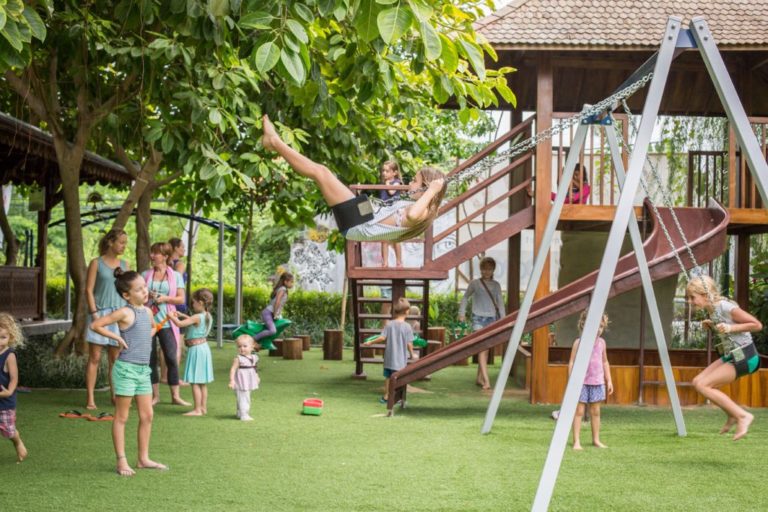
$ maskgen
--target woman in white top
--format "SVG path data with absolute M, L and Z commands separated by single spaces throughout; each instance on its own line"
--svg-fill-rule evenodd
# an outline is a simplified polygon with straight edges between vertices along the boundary
M 403 241 L 417 236 L 424 232 L 437 216 L 440 203 L 445 193 L 446 187 L 444 175 L 439 170 L 429 167 L 422 168 L 410 184 L 409 194 L 415 201 L 400 200 L 381 209 L 374 215 L 365 195 L 357 196 L 345 185 L 325 166 L 311 160 L 286 144 L 278 135 L 266 114 L 262 119 L 263 125 L 262 143 L 265 149 L 275 151 L 284 158 L 293 169 L 300 174 L 315 181 L 326 202 L 331 208 L 339 224 L 339 228 L 347 239 L 358 241 Z

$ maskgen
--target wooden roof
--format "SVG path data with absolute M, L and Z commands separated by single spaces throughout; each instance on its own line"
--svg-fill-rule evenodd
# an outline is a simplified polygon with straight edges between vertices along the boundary
M 669 15 L 680 15 L 686 23 L 695 15 L 705 15 L 748 116 L 768 116 L 768 96 L 763 91 L 768 90 L 768 0 L 693 1 L 686 0 L 515 0 L 507 6 L 477 22 L 477 29 L 493 46 L 500 58 L 497 63 L 487 62 L 488 67 L 512 66 L 519 70 L 509 75 L 508 83 L 516 95 L 518 110 L 536 111 L 536 82 L 538 71 L 545 60 L 552 62 L 554 98 L 552 109 L 556 112 L 579 112 L 585 103 L 593 104 L 609 96 L 648 58 L 658 49 Z M 698 51 L 689 49 L 676 59 L 672 66 L 660 110 L 660 114 L 698 116 L 723 115 L 722 106 Z M 641 90 L 628 101 L 635 113 L 643 107 L 646 90 Z
M 40 186 L 48 185 L 55 189 L 60 184 L 58 165 L 52 135 L 4 113 L 0 113 L 0 184 L 12 183 L 34 184 Z M 90 152 L 86 152 L 81 169 L 81 183 L 128 184 L 134 179 L 123 166 Z
M 768 49 L 768 0 L 513 0 L 511 3 L 476 23 L 476 27 L 496 49 L 637 49 L 655 49 L 665 28 L 667 18 L 672 15 L 681 16 L 686 24 L 693 16 L 704 15 L 720 48 L 731 50 Z

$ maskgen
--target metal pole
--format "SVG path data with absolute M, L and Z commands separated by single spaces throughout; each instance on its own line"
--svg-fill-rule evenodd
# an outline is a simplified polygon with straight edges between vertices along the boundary
M 538 254 L 536 256 L 524 298 L 520 307 L 516 321 L 502 363 L 481 431 L 484 435 L 489 433 L 499 407 L 510 371 L 521 340 L 529 313 L 534 300 L 535 291 L 539 282 L 565 199 L 568 194 L 573 173 L 590 126 L 582 123 L 577 129 L 567 157 L 555 200 L 545 228 Z
M 224 290 L 223 267 L 223 261 L 224 257 L 223 253 L 224 243 L 224 226 L 223 222 L 219 222 L 218 265 L 217 321 L 216 339 L 218 348 L 223 348 L 224 301 Z
M 596 282 L 582 335 L 564 397 L 533 505 L 532 510 L 542 512 L 548 509 L 556 481 L 587 368 L 597 335 L 620 254 L 623 239 L 633 211 L 634 197 L 638 188 L 665 85 L 675 49 L 681 21 L 680 17 L 670 17 L 663 38 L 643 112 L 642 119 L 632 154 L 624 188 L 621 190 L 614 220 L 611 226 L 605 251 Z
M 660 360 L 665 378 L 665 382 L 677 429 L 678 435 L 682 437 L 687 435 L 683 416 L 668 350 L 666 340 L 654 291 L 646 256 L 644 251 L 642 238 L 637 224 L 633 219 L 629 224 L 629 232 L 636 257 L 646 303 L 657 345 Z M 614 129 L 605 129 L 619 184 L 622 189 L 625 181 L 625 176 L 621 152 Z M 642 383 L 642 374 L 640 378 Z
M 242 235 L 242 226 L 237 224 L 236 245 L 236 258 L 235 281 L 235 323 L 239 326 L 242 322 L 242 286 L 243 264 Z

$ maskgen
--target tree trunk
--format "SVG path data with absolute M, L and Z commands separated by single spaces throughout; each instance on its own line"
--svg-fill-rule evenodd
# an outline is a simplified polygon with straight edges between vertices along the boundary
M 150 265 L 149 256 L 151 243 L 149 235 L 149 227 L 151 220 L 151 215 L 150 210 L 152 197 L 156 186 L 154 182 L 147 185 L 139 199 L 136 210 L 136 270 L 141 271 L 148 269 Z
M 121 209 L 113 225 L 113 229 L 124 229 L 137 204 L 148 188 L 150 191 L 150 199 L 151 197 L 151 191 L 155 188 L 156 176 L 161 164 L 163 155 L 159 152 L 151 148 L 151 157 L 147 159 L 139 170 L 134 162 L 130 161 L 121 147 L 117 153 L 118 158 L 125 167 L 136 176 L 134 183 L 128 195 L 122 204 Z
M 66 225 L 66 232 L 68 263 L 68 269 L 74 285 L 75 305 L 71 328 L 59 344 L 56 350 L 56 355 L 64 355 L 71 352 L 73 344 L 77 353 L 84 353 L 86 348 L 85 335 L 87 304 L 85 297 L 86 271 L 82 232 L 79 189 L 79 178 L 83 152 L 74 149 L 68 152 L 68 158 L 58 155 L 58 160 L 62 185 L 63 203 Z
M 17 238 L 10 224 L 6 214 L 2 187 L 0 187 L 0 229 L 2 232 L 5 243 L 5 255 L 6 259 L 5 264 L 7 266 L 16 266 L 20 242 Z

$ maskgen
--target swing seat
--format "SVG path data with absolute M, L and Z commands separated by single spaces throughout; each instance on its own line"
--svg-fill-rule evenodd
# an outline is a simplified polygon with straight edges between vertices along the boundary
M 286 328 L 292 324 L 291 320 L 280 318 L 275 320 L 276 334 L 260 339 L 259 343 L 264 350 L 276 350 L 276 347 L 273 342 L 277 339 Z M 252 320 L 248 320 L 233 331 L 233 337 L 235 338 L 243 334 L 254 336 L 263 331 L 266 327 L 264 323 Z

